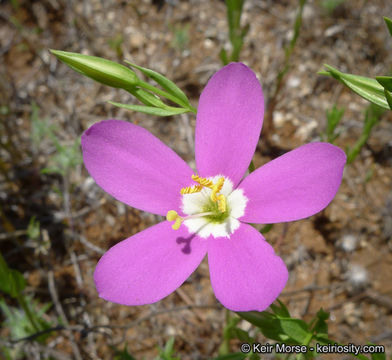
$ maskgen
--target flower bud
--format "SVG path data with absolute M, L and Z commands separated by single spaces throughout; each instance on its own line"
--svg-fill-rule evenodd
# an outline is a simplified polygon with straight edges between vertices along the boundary
M 139 83 L 139 79 L 135 73 L 130 69 L 123 65 L 98 57 L 63 51 L 54 50 L 50 50 L 57 58 L 74 70 L 96 81 L 109 86 L 119 88 L 128 89 L 135 86 Z

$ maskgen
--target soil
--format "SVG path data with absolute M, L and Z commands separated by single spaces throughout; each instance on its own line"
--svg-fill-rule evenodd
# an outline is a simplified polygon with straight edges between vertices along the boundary
M 33 142 L 33 108 L 38 107 L 38 119 L 53 127 L 60 144 L 71 146 L 92 123 L 109 118 L 126 119 L 147 129 L 171 147 L 193 167 L 195 116 L 189 115 L 160 118 L 117 108 L 107 102 L 137 103 L 128 93 L 98 84 L 72 71 L 47 52 L 50 48 L 99 56 L 120 62 L 124 59 L 159 72 L 176 82 L 196 106 L 201 91 L 212 74 L 222 67 L 218 54 L 222 48 L 230 49 L 224 1 L 195 0 L 183 1 L 14 0 L 0 2 L 0 146 L 0 236 L 1 251 L 9 266 L 24 273 L 28 284 L 27 292 L 43 303 L 53 303 L 45 319 L 56 325 L 64 312 L 70 331 L 54 331 L 45 344 L 28 343 L 26 359 L 40 358 L 37 354 L 58 359 L 73 359 L 77 350 L 83 359 L 114 359 L 114 349 L 126 349 L 137 359 L 154 359 L 171 337 L 175 338 L 174 352 L 182 359 L 204 359 L 217 357 L 227 313 L 215 298 L 210 284 L 207 259 L 176 292 L 154 305 L 130 307 L 110 303 L 98 297 L 92 276 L 97 261 L 104 252 L 118 242 L 163 219 L 128 207 L 115 200 L 98 187 L 80 162 L 65 173 L 41 173 L 42 169 L 53 166 L 56 148 L 48 135 Z M 334 200 L 324 211 L 305 220 L 275 226 L 265 236 L 288 266 L 291 278 L 281 296 L 293 316 L 310 320 L 321 307 L 330 312 L 329 335 L 341 344 L 365 344 L 369 342 L 383 344 L 391 357 L 392 349 L 392 115 L 390 111 L 384 114 L 355 161 L 345 168 L 342 185 Z M 319 139 L 326 126 L 325 112 L 335 104 L 345 109 L 337 145 L 345 149 L 360 137 L 367 102 L 334 80 L 317 74 L 326 63 L 346 72 L 372 77 L 389 73 L 392 57 L 392 42 L 382 17 L 392 15 L 392 3 L 387 0 L 345 0 L 328 13 L 322 0 L 306 2 L 301 32 L 273 114 L 274 132 L 268 144 L 262 140 L 268 135 L 263 132 L 254 159 L 256 168 L 297 146 Z M 290 40 L 298 2 L 289 0 L 267 1 L 246 0 L 242 22 L 251 26 L 239 58 L 255 71 L 261 82 L 268 107 L 284 57 L 284 48 Z M 25 231 L 33 215 L 41 224 L 40 241 L 29 241 Z M 4 326 L 0 333 L 4 339 L 11 339 L 9 329 Z M 232 340 L 232 352 L 239 351 L 239 341 Z M 251 330 L 259 342 L 266 343 L 262 335 Z M 41 249 L 45 239 L 50 245 L 47 253 Z M 241 321 L 239 325 L 248 330 L 248 324 Z M 7 303 L 14 305 L 12 299 L 5 297 Z

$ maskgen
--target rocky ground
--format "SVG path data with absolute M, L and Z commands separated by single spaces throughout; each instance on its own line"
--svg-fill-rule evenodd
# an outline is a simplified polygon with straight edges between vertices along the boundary
M 48 48 L 85 53 L 121 62 L 125 59 L 163 73 L 181 87 L 196 106 L 200 93 L 210 76 L 221 67 L 218 51 L 229 46 L 224 2 L 203 0 L 175 1 L 15 0 L 0 2 L 0 136 L 0 199 L 1 252 L 10 266 L 24 273 L 28 282 L 28 291 L 41 303 L 53 303 L 45 317 L 55 325 L 60 320 L 71 330 L 54 332 L 45 345 L 26 344 L 31 360 L 41 351 L 57 359 L 73 359 L 79 352 L 82 359 L 113 359 L 114 350 L 125 347 L 137 359 L 152 359 L 171 337 L 175 337 L 175 351 L 181 359 L 206 359 L 217 355 L 225 322 L 225 310 L 216 300 L 210 285 L 206 259 L 184 285 L 170 296 L 154 305 L 129 307 L 109 303 L 98 297 L 92 277 L 97 260 L 109 247 L 157 222 L 161 218 L 126 207 L 103 192 L 88 175 L 80 160 L 71 165 L 56 157 L 57 150 L 47 130 L 37 135 L 33 122 L 43 123 L 46 129 L 51 128 L 60 144 L 69 148 L 91 124 L 106 118 L 126 119 L 145 127 L 194 166 L 193 142 L 195 119 L 193 115 L 158 118 L 116 108 L 107 101 L 135 102 L 128 93 L 100 85 L 74 72 L 50 55 Z M 276 226 L 265 236 L 289 267 L 290 279 L 281 297 L 294 316 L 308 320 L 322 307 L 330 312 L 330 335 L 341 343 L 365 344 L 369 341 L 385 345 L 390 356 L 392 349 L 392 133 L 391 112 L 386 112 L 357 159 L 346 167 L 340 191 L 326 210 L 306 220 Z M 273 114 L 274 132 L 268 145 L 263 143 L 264 131 L 255 158 L 256 167 L 293 148 L 319 139 L 326 126 L 325 112 L 335 105 L 346 108 L 336 145 L 344 149 L 359 138 L 368 103 L 332 79 L 317 74 L 325 62 L 343 71 L 372 77 L 390 73 L 392 44 L 382 17 L 392 15 L 392 4 L 387 0 L 346 0 L 329 12 L 326 7 L 334 1 L 309 1 L 305 7 L 301 33 Z M 242 21 L 250 27 L 240 59 L 256 72 L 261 81 L 268 106 L 284 56 L 284 48 L 290 40 L 298 2 L 293 0 L 266 1 L 246 0 Z M 41 233 L 39 242 L 27 238 L 25 231 L 33 215 L 41 223 Z M 8 340 L 10 331 L 4 325 L 0 335 Z M 56 167 L 61 169 L 43 174 L 42 169 Z M 232 351 L 239 351 L 238 343 L 232 342 Z M 79 149 L 76 145 L 73 158 L 78 159 Z M 259 342 L 266 341 L 258 334 Z

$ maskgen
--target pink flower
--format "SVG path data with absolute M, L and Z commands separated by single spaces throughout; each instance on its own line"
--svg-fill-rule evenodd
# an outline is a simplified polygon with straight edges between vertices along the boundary
M 139 209 L 167 217 L 169 221 L 165 220 L 117 244 L 107 251 L 98 263 L 94 276 L 97 289 L 103 299 L 126 305 L 139 305 L 157 302 L 177 289 L 197 267 L 207 253 L 213 290 L 218 300 L 226 307 L 234 311 L 264 310 L 275 300 L 285 286 L 288 276 L 286 266 L 256 229 L 247 223 L 273 223 L 291 221 L 309 217 L 326 207 L 335 195 L 339 187 L 346 158 L 342 150 L 328 143 L 311 143 L 289 152 L 261 167 L 243 179 L 255 150 L 261 130 L 264 110 L 264 101 L 261 87 L 253 72 L 243 64 L 231 63 L 220 70 L 211 78 L 201 95 L 197 115 L 195 142 L 196 164 L 200 179 L 180 157 L 144 128 L 124 121 L 109 120 L 98 123 L 89 128 L 82 137 L 83 156 L 86 167 L 99 186 L 121 202 Z

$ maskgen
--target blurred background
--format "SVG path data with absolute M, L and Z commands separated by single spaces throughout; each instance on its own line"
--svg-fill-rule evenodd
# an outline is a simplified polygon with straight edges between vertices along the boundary
M 0 251 L 9 267 L 22 273 L 26 281 L 24 311 L 19 300 L 2 291 L 0 303 L 0 359 L 154 359 L 174 337 L 173 351 L 180 359 L 205 359 L 217 356 L 227 313 L 217 301 L 210 286 L 207 259 L 179 290 L 154 305 L 128 307 L 107 302 L 98 297 L 92 277 L 97 260 L 109 247 L 163 219 L 128 207 L 102 192 L 85 170 L 81 160 L 80 136 L 90 125 L 107 118 L 125 119 L 148 129 L 193 166 L 195 115 L 189 114 L 160 118 L 116 108 L 107 102 L 137 103 L 130 94 L 101 85 L 74 72 L 49 53 L 48 48 L 99 56 L 118 62 L 126 60 L 162 73 L 182 88 L 195 106 L 202 90 L 211 75 L 223 66 L 219 55 L 222 48 L 230 50 L 225 2 L 216 0 L 130 0 L 126 1 L 104 0 L 2 0 L 0 4 Z M 295 316 L 310 319 L 321 307 L 330 312 L 330 334 L 341 343 L 365 344 L 369 341 L 384 344 L 391 355 L 392 347 L 392 117 L 390 111 L 378 115 L 378 123 L 355 161 L 346 167 L 340 191 L 326 210 L 308 219 L 288 224 L 277 224 L 265 236 L 288 266 L 291 278 L 280 298 Z M 326 130 L 326 113 L 335 105 L 344 111 L 339 127 L 340 136 L 334 143 L 343 149 L 354 144 L 360 136 L 368 103 L 333 79 L 317 74 L 325 62 L 346 72 L 372 77 L 391 73 L 392 42 L 382 17 L 392 15 L 392 3 L 388 0 L 312 0 L 305 5 L 301 32 L 290 60 L 290 68 L 278 96 L 274 98 L 273 129 L 268 142 L 263 142 L 263 132 L 254 160 L 257 167 L 302 144 L 319 140 Z M 284 49 L 292 37 L 298 2 L 293 0 L 245 0 L 241 22 L 250 26 L 239 58 L 255 71 L 261 82 L 268 107 L 280 71 L 284 63 Z M 232 351 L 239 351 L 239 341 L 232 340 Z M 260 342 L 265 342 L 261 334 L 253 333 Z M 238 325 L 248 330 L 248 323 L 242 322 Z M 35 321 L 32 326 L 26 307 Z

